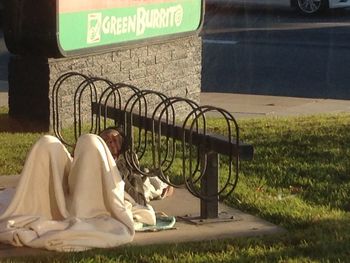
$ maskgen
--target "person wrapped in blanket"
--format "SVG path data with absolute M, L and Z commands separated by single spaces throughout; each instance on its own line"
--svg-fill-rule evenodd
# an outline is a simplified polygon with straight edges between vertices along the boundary
M 59 139 L 54 136 L 46 135 L 39 139 L 32 147 L 27 157 L 16 188 L 10 188 L 0 191 L 0 243 L 59 251 L 80 251 L 95 248 L 103 248 L 119 246 L 131 242 L 135 236 L 135 224 L 156 225 L 156 216 L 154 211 L 147 201 L 153 198 L 161 198 L 171 193 L 171 188 L 161 182 L 157 186 L 131 173 L 120 158 L 122 152 L 125 148 L 122 132 L 114 128 L 109 128 L 99 135 L 91 134 L 84 134 L 78 138 L 73 155 L 69 152 Z M 135 180 L 144 181 L 144 185 L 136 184 Z

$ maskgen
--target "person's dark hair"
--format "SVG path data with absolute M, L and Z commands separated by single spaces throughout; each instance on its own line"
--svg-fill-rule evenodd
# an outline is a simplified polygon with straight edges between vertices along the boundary
M 125 152 L 128 148 L 128 140 L 126 136 L 124 131 L 124 127 L 122 126 L 110 126 L 100 131 L 99 135 L 100 135 L 105 132 L 112 131 L 116 131 L 122 136 L 123 140 L 122 146 L 121 147 L 120 154 L 124 154 Z

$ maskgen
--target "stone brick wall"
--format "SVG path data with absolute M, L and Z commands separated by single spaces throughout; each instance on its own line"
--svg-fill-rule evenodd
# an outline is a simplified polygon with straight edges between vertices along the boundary
M 168 96 L 179 96 L 191 99 L 198 102 L 199 100 L 201 77 L 201 59 L 202 45 L 200 36 L 194 35 L 171 40 L 149 44 L 126 47 L 103 53 L 86 56 L 55 59 L 51 58 L 23 57 L 15 56 L 11 58 L 9 65 L 9 101 L 10 115 L 14 117 L 22 117 L 28 119 L 39 120 L 46 123 L 49 128 L 51 124 L 51 93 L 53 85 L 62 74 L 69 72 L 78 72 L 90 76 L 95 76 L 108 79 L 115 83 L 122 82 L 133 85 L 142 89 L 150 89 L 162 92 Z M 72 94 L 77 85 L 76 83 L 69 83 L 68 91 L 62 94 L 60 100 L 63 106 L 72 102 L 73 98 Z

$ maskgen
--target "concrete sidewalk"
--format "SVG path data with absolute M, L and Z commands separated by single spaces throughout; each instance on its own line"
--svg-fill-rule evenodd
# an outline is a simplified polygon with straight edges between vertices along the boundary
M 0 107 L 4 106 L 8 106 L 8 82 L 4 80 L 0 80 Z
M 238 118 L 276 116 L 289 116 L 308 115 L 332 113 L 350 112 L 350 100 L 318 99 L 273 96 L 240 94 L 224 93 L 207 93 L 203 92 L 200 97 L 202 105 L 211 105 L 223 108 L 231 113 L 236 118 Z
M 214 240 L 239 237 L 269 235 L 285 233 L 284 229 L 259 218 L 229 207 L 223 204 L 219 206 L 221 220 L 211 220 L 205 221 L 195 220 L 192 222 L 186 219 L 197 218 L 200 211 L 200 200 L 192 195 L 185 189 L 176 189 L 172 196 L 162 200 L 152 201 L 151 204 L 156 212 L 163 212 L 168 215 L 176 216 L 177 220 L 174 229 L 155 232 L 142 232 L 136 233 L 134 240 L 130 245 L 143 245 L 187 242 L 191 241 Z M 56 253 L 40 249 L 22 248 L 17 248 L 10 246 L 0 244 L 0 259 L 6 257 L 37 255 Z M 19 176 L 0 176 L 0 190 L 9 187 L 15 187 L 19 179 Z
M 200 105 L 210 105 L 222 108 L 228 111 L 236 118 L 241 118 L 275 116 L 286 116 L 305 115 L 329 113 L 333 113 L 350 112 L 350 100 L 321 99 L 305 98 L 289 97 L 275 96 L 257 95 L 228 93 L 224 93 L 202 92 L 200 95 Z M 4 80 L 0 80 L 0 106 L 8 106 L 8 83 Z

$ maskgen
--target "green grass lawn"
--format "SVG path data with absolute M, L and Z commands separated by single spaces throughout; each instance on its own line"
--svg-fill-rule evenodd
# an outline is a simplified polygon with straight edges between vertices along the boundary
M 227 204 L 258 216 L 286 228 L 289 232 L 283 235 L 249 238 L 239 238 L 228 240 L 195 243 L 134 247 L 129 246 L 105 250 L 96 250 L 80 253 L 61 254 L 15 260 L 30 262 L 60 262 L 64 261 L 79 262 L 223 262 L 349 262 L 350 254 L 350 204 L 349 200 L 350 186 L 350 114 L 345 114 L 319 116 L 239 120 L 242 139 L 254 145 L 255 153 L 253 162 L 242 161 L 239 183 L 233 195 L 226 200 Z M 18 133 L 0 132 L 0 174 L 19 174 L 24 162 L 25 154 L 29 149 L 31 144 L 42 134 L 38 133 Z M 223 120 L 217 119 L 210 121 L 217 131 L 224 128 Z

